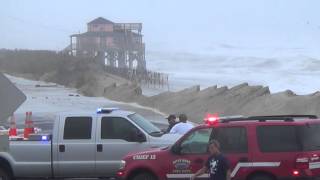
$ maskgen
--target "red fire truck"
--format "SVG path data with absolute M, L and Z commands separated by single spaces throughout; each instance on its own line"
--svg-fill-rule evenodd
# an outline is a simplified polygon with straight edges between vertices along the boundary
M 231 176 L 233 180 L 269 180 L 292 179 L 315 179 L 320 176 L 320 120 L 315 115 L 282 115 L 280 116 L 231 117 L 225 118 L 220 118 L 213 116 L 208 116 L 205 118 L 206 124 L 200 125 L 192 129 L 171 146 L 130 154 L 124 157 L 122 166 L 118 173 L 119 178 L 130 180 L 154 180 L 189 179 L 191 175 L 201 168 L 208 158 L 208 142 L 212 139 L 217 139 L 221 145 L 221 150 L 230 162 L 231 168 Z M 208 178 L 208 173 L 198 178 Z

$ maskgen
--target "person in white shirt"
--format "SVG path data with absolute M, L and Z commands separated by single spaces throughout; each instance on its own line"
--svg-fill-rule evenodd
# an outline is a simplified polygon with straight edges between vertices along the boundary
M 179 134 L 183 135 L 184 134 L 194 127 L 192 123 L 187 122 L 187 116 L 184 114 L 180 114 L 179 117 L 179 123 L 178 123 L 172 127 L 172 129 L 170 131 L 171 134 Z

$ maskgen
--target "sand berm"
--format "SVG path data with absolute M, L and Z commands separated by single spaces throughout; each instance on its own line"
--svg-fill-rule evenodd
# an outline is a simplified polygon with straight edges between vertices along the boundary
M 67 55 L 50 51 L 8 50 L 0 50 L 0 71 L 5 73 L 30 79 L 57 83 L 69 87 L 77 88 L 79 92 L 87 96 L 102 96 L 112 100 L 127 102 L 135 102 L 141 105 L 155 108 L 166 113 L 186 113 L 191 121 L 196 122 L 201 122 L 206 112 L 214 113 L 218 113 L 223 116 L 226 115 L 272 115 L 295 114 L 311 114 L 320 115 L 320 92 L 316 92 L 308 95 L 297 95 L 293 92 L 289 90 L 283 92 L 271 94 L 268 87 L 258 86 L 251 86 L 245 83 L 229 88 L 225 86 L 221 87 L 214 86 L 201 90 L 199 86 L 194 86 L 178 92 L 166 92 L 149 97 L 143 95 L 142 90 L 138 85 L 116 76 L 106 73 L 101 66 L 97 65 L 94 59 L 72 57 Z

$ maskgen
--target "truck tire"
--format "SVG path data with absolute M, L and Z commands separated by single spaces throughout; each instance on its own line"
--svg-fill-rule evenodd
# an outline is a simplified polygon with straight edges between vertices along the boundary
M 12 180 L 12 178 L 4 169 L 0 168 L 0 180 Z
M 156 179 L 152 174 L 148 173 L 143 172 L 145 173 L 140 173 L 133 177 L 133 180 L 156 180 Z
M 254 177 L 249 178 L 249 180 L 276 180 L 274 178 L 268 175 L 264 174 L 258 174 L 256 175 L 252 176 Z

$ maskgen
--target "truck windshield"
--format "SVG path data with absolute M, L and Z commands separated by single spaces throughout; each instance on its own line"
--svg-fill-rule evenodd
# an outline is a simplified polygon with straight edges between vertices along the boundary
M 301 141 L 303 148 L 304 151 L 313 151 L 320 150 L 320 124 L 307 124 L 306 126 L 302 126 L 300 130 L 301 137 Z
M 145 131 L 152 136 L 161 136 L 163 134 L 161 130 L 150 122 L 140 115 L 136 113 L 134 114 L 132 114 L 128 116 L 130 119 Z

